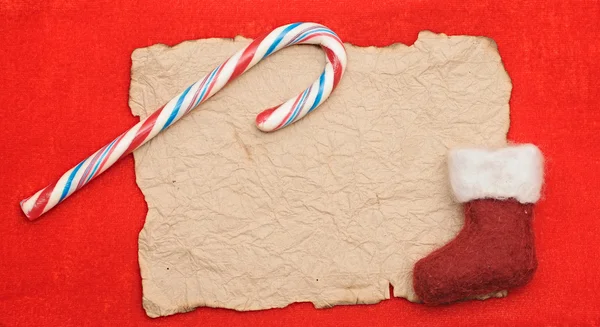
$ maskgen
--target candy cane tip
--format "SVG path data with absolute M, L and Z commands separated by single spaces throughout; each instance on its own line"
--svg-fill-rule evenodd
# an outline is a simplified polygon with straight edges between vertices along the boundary
M 270 108 L 263 111 L 256 116 L 256 118 L 255 123 L 258 129 L 264 132 L 268 132 L 273 131 L 266 124 L 272 114 L 279 106 L 275 106 L 275 107 Z
M 38 216 L 32 216 L 31 213 L 31 205 L 26 201 L 29 199 L 25 199 L 20 202 L 21 211 L 22 210 L 27 219 L 31 221 L 35 220 L 40 217 Z

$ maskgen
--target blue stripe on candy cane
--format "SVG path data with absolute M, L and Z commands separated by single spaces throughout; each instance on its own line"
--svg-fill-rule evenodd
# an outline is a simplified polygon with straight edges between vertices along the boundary
M 161 131 L 165 129 L 170 126 L 170 125 L 174 120 L 178 113 L 184 100 L 191 88 L 192 88 L 193 84 L 187 88 L 179 98 L 176 104 L 167 120 L 165 124 L 161 129 Z
M 293 42 L 294 44 L 300 42 L 301 42 L 306 38 L 312 34 L 321 32 L 329 34 L 333 36 L 338 37 L 337 35 L 330 30 L 325 28 L 318 28 L 311 30 L 307 31 L 301 35 L 297 37 L 298 38 L 294 41 Z
M 325 72 L 323 72 L 320 77 L 319 80 L 319 89 L 316 97 L 311 107 L 308 112 L 309 113 L 318 106 L 321 100 L 322 95 L 324 91 Z
M 60 202 L 67 196 L 71 186 L 73 180 L 79 169 L 80 169 L 87 159 L 85 159 L 76 166 L 73 171 L 69 176 L 66 183 L 60 198 L 58 202 Z
M 296 116 L 297 116 L 304 104 L 308 93 L 309 93 L 310 88 L 309 88 L 305 90 L 301 98 L 301 99 L 295 108 L 292 114 L 288 120 L 284 125 L 285 126 L 286 126 L 292 122 L 293 122 Z
M 290 42 L 290 44 L 295 44 L 297 41 L 301 36 L 306 34 L 315 29 L 319 28 L 318 26 L 314 26 L 300 32 L 300 34 L 296 35 Z
M 293 23 L 286 27 L 278 36 L 268 49 L 266 53 L 263 55 L 263 59 L 271 54 L 276 48 L 280 43 L 285 36 L 293 29 L 303 23 Z
M 203 100 L 207 90 L 208 90 L 209 86 L 211 83 L 216 73 L 219 69 L 222 66 L 220 65 L 215 69 L 213 70 L 209 76 L 208 80 L 206 82 L 203 86 L 203 90 L 196 103 L 196 105 L 202 101 Z
M 299 37 L 300 40 L 297 42 L 300 42 L 312 34 L 321 33 L 325 33 L 335 37 L 338 37 L 335 33 L 328 29 L 322 28 L 319 28 L 312 30 Z
M 95 165 L 92 171 L 89 175 L 85 183 L 89 182 L 94 175 L 96 171 L 106 155 L 115 143 L 117 140 L 118 139 L 114 139 L 110 144 L 103 152 L 101 156 L 95 164 Z

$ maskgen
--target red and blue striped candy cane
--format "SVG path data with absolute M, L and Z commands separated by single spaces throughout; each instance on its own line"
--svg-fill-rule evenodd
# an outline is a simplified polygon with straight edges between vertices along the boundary
M 249 45 L 232 56 L 206 76 L 190 86 L 159 109 L 68 171 L 55 182 L 21 202 L 21 209 L 30 220 L 34 220 L 58 204 L 111 166 L 117 161 L 141 146 L 219 91 L 227 84 L 271 54 L 283 48 L 297 44 L 305 44 L 320 45 L 326 54 L 326 67 L 318 79 L 302 93 L 278 106 L 265 110 L 256 117 L 256 124 L 259 129 L 265 132 L 275 131 L 297 121 L 316 108 L 327 99 L 342 77 L 346 66 L 346 53 L 343 44 L 337 35 L 327 27 L 314 23 L 295 23 L 277 28 L 268 34 L 255 40 Z

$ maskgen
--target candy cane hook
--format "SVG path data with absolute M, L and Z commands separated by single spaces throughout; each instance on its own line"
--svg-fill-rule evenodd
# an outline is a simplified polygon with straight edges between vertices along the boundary
M 152 114 L 128 130 L 65 173 L 55 182 L 21 202 L 21 207 L 28 219 L 34 220 L 55 206 L 110 167 L 117 161 L 141 146 L 174 123 L 197 106 L 208 99 L 237 77 L 271 54 L 286 47 L 297 44 L 307 44 L 320 45 L 326 54 L 326 67 L 318 79 L 302 93 L 278 106 L 263 111 L 256 118 L 256 127 L 265 132 L 276 131 L 299 120 L 326 100 L 340 81 L 346 66 L 346 54 L 343 44 L 337 35 L 327 27 L 314 23 L 295 23 L 277 28 L 265 36 L 255 40 L 245 48 L 239 51 L 203 78 L 190 86 Z

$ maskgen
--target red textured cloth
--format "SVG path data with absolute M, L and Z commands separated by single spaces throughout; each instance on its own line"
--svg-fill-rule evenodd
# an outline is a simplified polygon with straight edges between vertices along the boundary
M 600 262 L 598 256 L 600 245 L 600 45 L 599 37 L 600 3 L 596 1 L 533 0 L 519 5 L 512 1 L 479 0 L 417 1 L 377 0 L 323 1 L 236 0 L 176 1 L 68 1 L 0 0 L 0 186 L 0 326 L 67 326 L 96 325 L 145 326 L 243 324 L 268 326 L 345 325 L 549 325 L 600 325 Z M 137 238 L 148 208 L 135 182 L 132 156 L 122 161 L 36 222 L 28 222 L 19 210 L 19 201 L 47 184 L 138 121 L 127 108 L 132 50 L 158 43 L 173 45 L 188 39 L 242 35 L 252 38 L 277 26 L 295 21 L 316 21 L 333 28 L 343 40 L 362 46 L 383 46 L 398 42 L 413 44 L 420 29 L 455 34 L 486 35 L 495 40 L 512 81 L 510 140 L 537 143 L 546 156 L 546 188 L 544 198 L 537 204 L 534 225 L 539 266 L 532 282 L 503 299 L 462 303 L 444 307 L 427 307 L 396 298 L 376 305 L 344 306 L 316 311 L 311 304 L 295 304 L 283 309 L 244 313 L 208 308 L 155 320 L 146 317 L 141 305 L 141 285 L 137 257 Z

